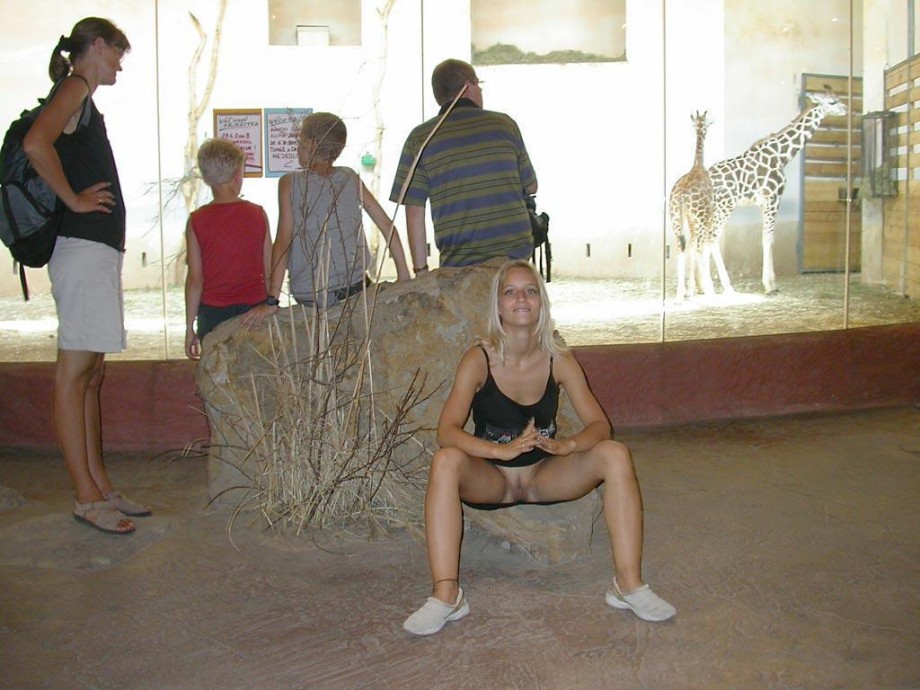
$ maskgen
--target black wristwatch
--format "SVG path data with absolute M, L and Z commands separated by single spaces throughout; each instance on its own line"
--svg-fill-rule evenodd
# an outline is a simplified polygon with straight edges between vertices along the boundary
M 279 299 L 274 296 L 270 295 L 266 298 L 265 303 L 266 305 L 271 306 L 278 307 L 280 304 Z

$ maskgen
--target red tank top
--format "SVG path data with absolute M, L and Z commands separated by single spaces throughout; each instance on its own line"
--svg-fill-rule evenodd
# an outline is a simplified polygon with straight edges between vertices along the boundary
M 201 302 L 210 306 L 220 307 L 244 304 L 252 305 L 263 302 L 267 296 L 265 284 L 263 249 L 267 228 L 263 207 L 241 200 L 230 203 L 206 205 L 190 214 L 191 226 L 200 248 L 203 274 L 203 289 Z

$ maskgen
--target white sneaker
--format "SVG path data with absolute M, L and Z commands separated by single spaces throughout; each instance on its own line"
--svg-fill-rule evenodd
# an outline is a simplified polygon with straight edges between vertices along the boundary
M 457 602 L 452 605 L 430 596 L 424 605 L 406 619 L 403 625 L 405 630 L 415 635 L 430 635 L 439 632 L 447 622 L 458 620 L 469 614 L 470 608 L 461 588 L 458 593 Z
M 643 620 L 654 622 L 666 621 L 676 615 L 676 608 L 653 592 L 647 584 L 627 594 L 621 592 L 615 579 L 612 586 L 605 595 L 605 602 L 614 608 L 630 610 Z

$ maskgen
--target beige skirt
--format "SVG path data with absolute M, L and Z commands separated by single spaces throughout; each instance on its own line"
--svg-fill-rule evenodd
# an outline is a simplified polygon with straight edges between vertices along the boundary
M 103 353 L 123 352 L 127 345 L 124 324 L 124 312 L 122 278 L 123 253 L 104 244 L 78 238 L 58 237 L 48 268 L 58 319 L 58 349 Z

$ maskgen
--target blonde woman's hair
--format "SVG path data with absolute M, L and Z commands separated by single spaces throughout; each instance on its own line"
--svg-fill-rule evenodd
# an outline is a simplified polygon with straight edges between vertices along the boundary
M 525 260 L 512 260 L 500 267 L 493 278 L 489 300 L 488 322 L 486 336 L 480 340 L 480 344 L 488 346 L 497 353 L 502 362 L 504 361 L 505 345 L 507 337 L 502 325 L 499 313 L 499 299 L 507 274 L 514 269 L 521 268 L 530 272 L 538 288 L 541 300 L 540 314 L 532 333 L 538 341 L 540 349 L 552 356 L 558 355 L 568 348 L 556 337 L 555 326 L 550 313 L 550 301 L 542 277 L 532 264 Z
M 246 154 L 239 146 L 228 140 L 220 138 L 213 138 L 205 141 L 200 147 L 197 155 L 198 165 L 202 179 L 210 186 L 225 184 L 231 181 L 236 173 L 244 168 L 246 158 Z

